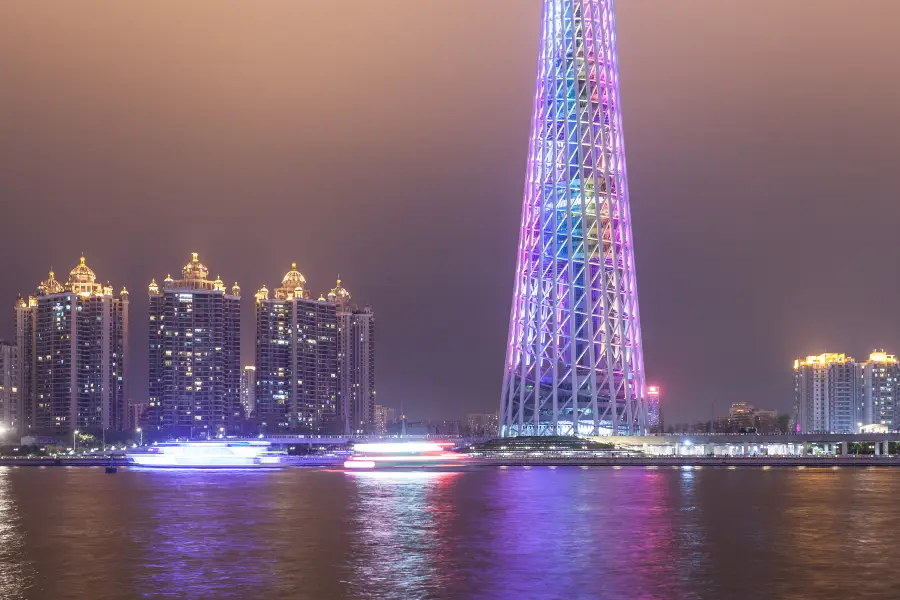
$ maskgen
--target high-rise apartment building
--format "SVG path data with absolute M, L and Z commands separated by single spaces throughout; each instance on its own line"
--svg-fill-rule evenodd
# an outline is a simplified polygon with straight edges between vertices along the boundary
M 338 365 L 338 328 L 336 304 L 323 298 L 311 299 L 305 288 L 306 280 L 294 263 L 283 278 L 281 287 L 275 289 L 274 298 L 269 298 L 269 291 L 265 286 L 256 293 L 256 383 L 254 419 L 269 430 L 282 429 L 295 431 L 332 432 L 337 429 Z
M 241 403 L 245 418 L 251 418 L 253 414 L 255 405 L 256 379 L 256 370 L 255 366 L 244 366 L 241 375 L 240 393 Z
M 854 432 L 858 430 L 860 419 L 861 378 L 859 365 L 850 357 L 843 354 L 827 353 L 796 360 L 794 364 L 794 405 L 796 426 L 799 432 Z
M 889 430 L 895 429 L 900 423 L 900 405 L 897 401 L 897 389 L 900 382 L 900 363 L 895 355 L 890 355 L 883 351 L 875 351 L 870 354 L 868 361 L 860 363 L 859 368 L 861 376 L 861 400 L 857 414 L 857 423 L 864 425 L 874 424 L 887 426 Z
M 191 259 L 182 270 L 182 280 L 173 280 L 170 275 L 159 286 L 154 279 L 149 286 L 149 400 L 146 416 L 147 426 L 193 436 L 212 437 L 222 431 L 231 432 L 239 425 L 242 413 L 240 402 L 240 289 L 236 282 L 229 292 L 220 278 L 208 280 L 208 269 L 199 260 L 197 253 L 193 253 Z
M 327 300 L 337 305 L 338 333 L 338 351 L 340 376 L 339 393 L 339 411 L 345 433 L 372 433 L 375 429 L 375 413 L 376 399 L 375 376 L 375 316 L 371 307 L 367 305 L 362 308 L 350 304 L 351 296 L 338 279 L 335 287 L 327 295 Z
M 11 430 L 16 431 L 19 425 L 18 418 L 19 396 L 18 392 L 17 371 L 18 365 L 16 344 L 0 341 L 0 433 Z
M 53 271 L 39 286 L 35 296 L 18 300 L 16 307 L 17 367 L 19 398 L 17 428 L 23 432 L 53 435 L 67 434 L 76 429 L 99 432 L 104 429 L 121 429 L 126 426 L 125 363 L 128 347 L 128 292 L 124 289 L 116 296 L 111 286 L 99 284 L 83 256 L 64 284 L 56 280 Z
M 27 300 L 20 296 L 17 300 L 15 308 L 16 380 L 18 391 L 18 405 L 16 409 L 16 431 L 23 434 L 28 433 L 33 422 L 33 406 L 34 374 L 36 358 L 34 354 L 34 314 L 37 304 L 37 297 L 29 296 Z

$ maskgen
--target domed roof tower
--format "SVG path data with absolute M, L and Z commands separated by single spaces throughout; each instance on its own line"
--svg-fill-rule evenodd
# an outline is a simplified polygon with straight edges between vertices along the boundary
M 297 263 L 291 263 L 291 268 L 284 276 L 282 280 L 282 286 L 275 289 L 275 299 L 306 298 L 310 296 L 305 289 L 306 279 L 297 269 Z

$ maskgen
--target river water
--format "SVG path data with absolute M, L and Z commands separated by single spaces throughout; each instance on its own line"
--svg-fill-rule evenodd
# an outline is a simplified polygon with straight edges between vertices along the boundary
M 900 599 L 900 469 L 847 469 L 487 468 L 457 473 L 348 473 L 308 469 L 273 471 L 123 471 L 109 476 L 99 467 L 0 468 L 0 599 L 87 598 L 93 600 L 140 598 L 335 599 L 711 599 Z

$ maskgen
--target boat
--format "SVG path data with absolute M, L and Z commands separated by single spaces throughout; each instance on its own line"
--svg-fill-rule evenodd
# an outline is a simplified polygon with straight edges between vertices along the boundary
M 287 452 L 272 450 L 270 441 L 212 440 L 207 441 L 165 442 L 127 452 L 126 457 L 130 464 L 139 467 L 166 468 L 277 468 L 287 465 Z
M 343 463 L 346 470 L 354 470 L 413 468 L 420 469 L 424 468 L 433 469 L 459 468 L 467 456 L 449 450 L 453 444 L 449 442 L 432 442 L 399 441 L 395 442 L 363 443 L 354 444 L 353 455 Z

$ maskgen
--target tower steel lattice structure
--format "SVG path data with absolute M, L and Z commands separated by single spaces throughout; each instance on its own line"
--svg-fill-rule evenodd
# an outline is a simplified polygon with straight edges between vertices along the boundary
M 647 409 L 620 102 L 613 0 L 544 0 L 541 43 L 505 370 L 499 416 L 502 436 L 640 434 L 647 432 Z

